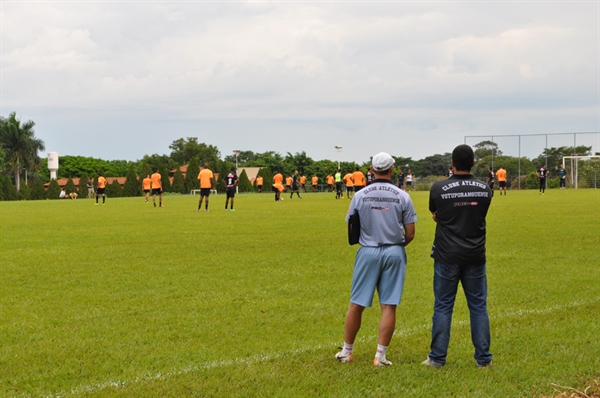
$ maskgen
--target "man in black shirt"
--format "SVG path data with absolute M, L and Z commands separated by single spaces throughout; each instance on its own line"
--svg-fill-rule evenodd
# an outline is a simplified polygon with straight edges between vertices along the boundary
M 234 211 L 234 199 L 236 191 L 236 188 L 238 184 L 238 178 L 235 167 L 232 167 L 227 175 L 225 180 L 226 190 L 226 198 L 225 209 L 227 212 L 228 203 L 231 198 L 231 204 L 230 211 Z
M 549 174 L 545 164 L 538 170 L 537 171 L 537 175 L 539 179 L 540 184 L 539 187 L 539 193 L 544 196 L 546 185 L 546 180 Z
M 491 364 L 489 319 L 487 309 L 486 248 L 486 217 L 491 200 L 491 191 L 488 185 L 477 180 L 469 173 L 474 163 L 474 154 L 472 148 L 466 145 L 459 145 L 454 149 L 452 156 L 453 176 L 445 180 L 434 183 L 430 192 L 429 208 L 437 225 L 431 255 L 434 260 L 434 291 L 435 299 L 432 332 L 431 351 L 423 364 L 437 368 L 442 367 L 446 362 L 453 308 L 459 282 L 461 283 L 466 297 L 470 313 L 472 343 L 475 348 L 474 358 L 480 368 Z

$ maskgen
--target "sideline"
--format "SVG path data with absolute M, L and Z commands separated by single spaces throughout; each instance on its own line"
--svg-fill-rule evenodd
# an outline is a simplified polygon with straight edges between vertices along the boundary
M 265 362 L 291 355 L 326 349 L 340 345 L 336 342 L 275 353 L 269 354 L 260 354 L 245 358 L 236 358 L 228 360 L 213 361 L 200 365 L 183 368 L 179 370 L 165 373 L 158 373 L 151 375 L 139 376 L 129 380 L 121 380 L 109 381 L 93 385 L 75 387 L 71 390 L 62 392 L 45 394 L 44 396 L 48 398 L 58 398 L 97 392 L 109 388 L 115 389 L 142 382 L 150 382 L 187 374 L 202 370 L 227 367 L 237 365 L 249 365 L 256 363 Z M 600 296 L 590 300 L 580 300 L 560 305 L 555 305 L 550 307 L 539 309 L 508 311 L 502 312 L 495 316 L 490 316 L 490 320 L 497 320 L 515 318 L 530 315 L 542 315 L 596 303 L 600 301 Z M 394 337 L 402 337 L 411 336 L 430 329 L 430 325 L 425 325 L 409 329 L 398 330 L 394 333 Z M 357 341 L 363 343 L 370 342 L 376 339 L 376 335 L 359 337 Z M 470 322 L 467 320 L 453 322 L 454 325 L 465 325 Z

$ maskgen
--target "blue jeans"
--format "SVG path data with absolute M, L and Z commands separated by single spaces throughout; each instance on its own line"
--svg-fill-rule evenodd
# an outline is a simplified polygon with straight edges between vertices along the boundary
M 453 309 L 459 281 L 461 282 L 466 298 L 470 314 L 471 337 L 475 350 L 474 358 L 479 365 L 487 365 L 492 359 L 492 355 L 489 350 L 490 346 L 490 328 L 486 302 L 487 292 L 486 265 L 447 265 L 434 260 L 434 291 L 435 299 L 433 321 L 431 351 L 428 357 L 433 361 L 440 364 L 446 364 L 447 351 L 450 339 L 450 333 Z

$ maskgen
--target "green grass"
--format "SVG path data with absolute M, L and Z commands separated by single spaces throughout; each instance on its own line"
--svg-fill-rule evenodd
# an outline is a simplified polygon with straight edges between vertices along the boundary
M 463 295 L 457 298 L 448 363 L 441 371 L 420 366 L 428 352 L 433 300 L 431 246 L 435 226 L 427 210 L 427 192 L 411 193 L 419 216 L 415 241 L 407 248 L 409 261 L 404 296 L 398 311 L 397 331 L 387 355 L 395 366 L 379 370 L 372 366 L 379 314 L 378 305 L 366 311 L 352 364 L 339 364 L 333 357 L 342 340 L 355 249 L 347 244 L 344 217 L 350 201 L 336 200 L 329 194 L 304 194 L 304 198 L 275 203 L 271 194 L 238 195 L 235 212 L 223 212 L 224 195 L 211 196 L 210 213 L 196 212 L 198 196 L 165 196 L 165 208 L 156 209 L 139 198 L 108 199 L 106 206 L 93 206 L 92 200 L 1 202 L 0 307 L 0 396 L 159 396 L 163 397 L 198 396 L 377 396 L 536 397 L 556 394 L 554 384 L 583 389 L 600 376 L 600 190 L 550 190 L 542 197 L 534 191 L 514 191 L 494 199 L 488 218 L 488 280 L 494 366 L 482 370 L 476 368 L 469 333 L 468 313 Z

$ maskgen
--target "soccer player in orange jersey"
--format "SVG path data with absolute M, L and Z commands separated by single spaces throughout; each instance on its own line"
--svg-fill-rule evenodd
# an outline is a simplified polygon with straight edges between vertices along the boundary
M 317 187 L 319 178 L 318 178 L 316 174 L 314 174 L 311 180 L 312 185 L 312 189 L 315 194 L 317 191 Z
M 154 207 L 156 207 L 155 198 L 156 200 L 156 195 L 159 195 L 159 207 L 163 207 L 162 202 L 162 183 L 161 176 L 157 169 L 155 169 L 154 172 L 150 178 L 151 178 L 152 193 Z
M 333 190 L 334 178 L 332 174 L 330 173 L 329 173 L 326 178 L 327 183 L 328 187 L 328 192 L 332 192 Z
M 346 186 L 347 198 L 349 201 L 352 197 L 353 187 L 354 183 L 353 185 L 352 173 L 349 171 L 344 175 L 343 180 Z
M 204 164 L 203 169 L 199 172 L 198 178 L 200 185 L 200 198 L 197 211 L 199 212 L 201 208 L 204 198 L 206 198 L 205 205 L 205 211 L 208 212 L 209 198 L 210 193 L 214 186 L 214 176 L 213 172 L 209 169 L 208 164 Z
M 105 203 L 105 197 L 106 199 L 105 193 L 105 189 L 107 184 L 107 180 L 103 177 L 101 173 L 98 173 L 97 182 L 96 198 L 96 202 L 95 205 L 98 205 L 98 199 L 101 194 L 103 201 L 103 206 Z
M 364 175 L 358 166 L 357 165 L 355 171 L 352 175 L 352 177 L 354 185 L 354 192 L 357 192 L 364 188 L 366 184 L 365 177 Z
M 262 193 L 263 185 L 263 181 L 264 181 L 262 176 L 258 176 L 256 179 L 256 184 L 258 192 L 258 193 Z
M 502 195 L 502 191 L 504 191 L 504 196 L 506 196 L 506 184 L 507 180 L 506 175 L 506 171 L 501 165 L 496 172 L 496 178 L 498 182 L 500 195 Z
M 149 174 L 148 176 L 147 174 L 146 178 L 143 179 L 143 190 L 145 194 L 145 202 L 148 203 L 150 190 L 151 190 L 151 183 L 152 181 Z

